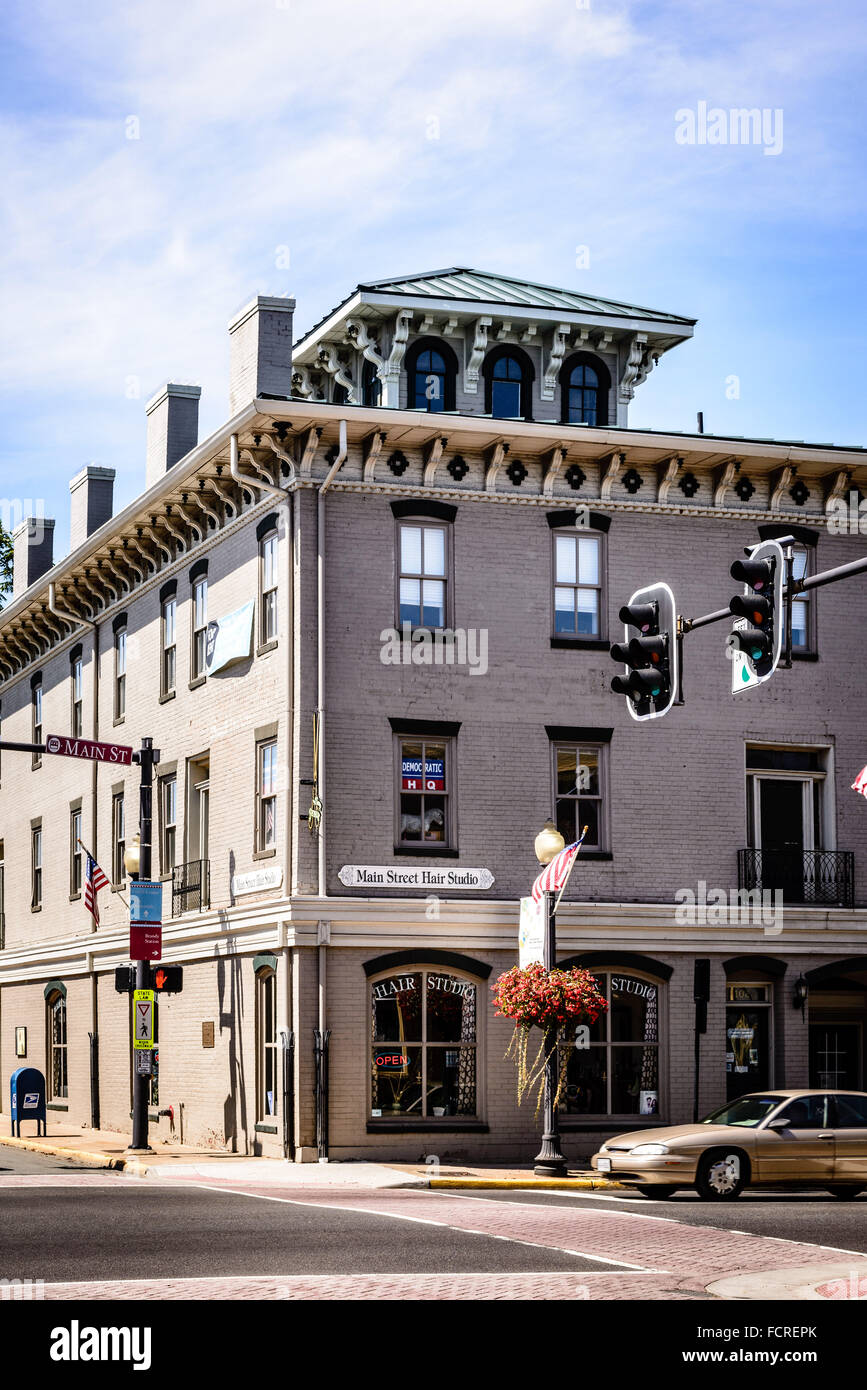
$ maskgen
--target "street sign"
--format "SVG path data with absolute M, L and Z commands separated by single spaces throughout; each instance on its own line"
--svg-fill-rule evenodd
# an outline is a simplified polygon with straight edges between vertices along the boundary
M 162 929 L 161 924 L 147 924 L 131 922 L 130 927 L 130 959 L 134 961 L 160 961 L 162 953 Z
M 149 989 L 142 989 L 133 991 L 134 1026 L 133 1033 L 133 1045 L 135 1050 L 145 1049 L 150 1051 L 154 1046 L 154 991 Z
M 116 765 L 130 765 L 133 760 L 134 748 L 127 746 L 89 740 L 67 736 L 48 734 L 45 739 L 45 751 L 50 754 L 77 758 L 95 762 L 103 762 Z
M 143 923 L 162 924 L 162 913 L 163 887 L 162 881 L 135 880 L 129 885 L 130 917 L 131 923 Z

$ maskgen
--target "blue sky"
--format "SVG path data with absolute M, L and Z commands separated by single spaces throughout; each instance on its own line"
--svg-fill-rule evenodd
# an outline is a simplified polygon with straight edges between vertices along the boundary
M 697 317 L 695 340 L 671 353 L 635 395 L 631 425 L 691 430 L 701 409 L 708 432 L 858 444 L 867 443 L 858 333 L 864 320 L 864 64 L 867 33 L 860 0 L 840 0 L 832 7 L 794 0 L 710 4 L 707 0 L 456 0 L 352 3 L 348 0 L 127 0 L 123 6 L 92 0 L 84 10 L 52 0 L 12 0 L 3 13 L 6 67 L 0 93 L 2 128 L 2 497 L 42 498 L 57 523 L 55 557 L 68 549 L 68 480 L 89 461 L 117 468 L 116 506 L 125 505 L 144 486 L 144 402 L 165 379 L 202 384 L 201 437 L 227 417 L 228 319 L 254 292 L 296 295 L 299 335 L 361 280 L 460 264 L 560 285 Z M 678 144 L 676 114 L 699 105 L 782 111 L 782 150 L 771 156 L 760 145 Z

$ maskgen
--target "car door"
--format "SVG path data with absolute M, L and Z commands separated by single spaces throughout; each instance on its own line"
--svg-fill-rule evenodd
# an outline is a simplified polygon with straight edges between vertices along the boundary
M 768 1129 L 764 1124 L 757 1132 L 758 1179 L 763 1183 L 794 1182 L 824 1186 L 834 1181 L 835 1146 L 834 1133 L 829 1122 L 833 1117 L 830 1098 L 824 1093 L 793 1097 L 773 1118 L 786 1118 L 787 1126 L 784 1130 Z
M 853 1093 L 849 1094 L 838 1094 L 832 1098 L 834 1109 L 835 1157 L 834 1180 L 841 1183 L 867 1183 L 867 1095 Z

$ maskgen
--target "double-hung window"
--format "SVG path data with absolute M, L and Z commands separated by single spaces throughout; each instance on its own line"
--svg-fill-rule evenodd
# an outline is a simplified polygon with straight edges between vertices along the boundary
M 276 845 L 277 831 L 277 740 L 273 739 L 259 744 L 257 755 L 257 851 L 261 852 L 273 849 Z
M 177 821 L 177 775 L 164 776 L 160 781 L 161 815 L 161 853 L 160 858 L 161 872 L 167 875 L 174 870 L 176 861 Z
M 114 716 L 116 723 L 124 719 L 126 710 L 126 680 L 127 658 L 127 631 L 126 624 L 124 623 L 116 628 L 114 638 L 115 660 L 115 687 Z
M 571 532 L 553 531 L 554 557 L 554 637 L 599 639 L 602 635 L 602 585 L 604 536 L 577 529 Z
M 71 730 L 73 738 L 77 739 L 83 737 L 83 660 L 80 650 L 76 648 L 71 661 Z
M 32 824 L 31 829 L 31 909 L 36 910 L 41 909 L 43 893 L 43 848 L 42 825 L 41 820 Z
M 112 880 L 115 885 L 121 884 L 125 880 L 126 870 L 124 861 L 125 843 L 125 808 L 123 791 L 114 794 L 112 801 Z
M 70 817 L 70 897 L 76 897 L 80 895 L 82 890 L 82 849 L 80 841 L 82 830 L 82 810 L 78 807 L 71 810 Z
M 437 737 L 429 739 L 423 738 L 403 738 L 399 740 L 399 807 L 398 844 L 403 845 L 454 847 L 451 764 L 452 740 Z
M 447 624 L 447 552 L 448 530 L 445 524 L 416 521 L 401 521 L 398 526 L 399 538 L 398 617 L 399 625 L 408 624 L 413 628 L 443 629 Z
M 165 599 L 162 605 L 161 621 L 162 655 L 161 682 L 161 695 L 166 696 L 175 693 L 177 665 L 177 600 L 174 594 Z
M 41 673 L 32 678 L 31 691 L 32 742 L 40 745 L 43 741 L 43 689 Z M 41 767 L 41 753 L 34 752 L 32 756 L 32 767 Z
M 204 677 L 206 673 L 207 639 L 208 620 L 207 615 L 207 576 L 201 576 L 194 581 L 192 599 L 193 616 L 192 651 L 192 678 L 196 680 Z
M 274 530 L 264 536 L 260 542 L 260 564 L 261 586 L 260 619 L 260 641 L 262 645 L 275 641 L 278 635 L 278 532 Z
M 815 616 L 815 601 L 812 590 L 794 596 L 792 604 L 792 651 L 803 653 L 816 651 Z M 797 580 L 806 578 L 813 570 L 812 562 L 815 555 L 815 549 L 798 543 L 793 548 L 793 578 Z
M 607 744 L 579 744 L 555 742 L 552 746 L 554 773 L 556 824 L 567 844 L 575 843 L 586 825 L 587 832 L 583 845 L 585 850 L 608 851 L 604 793 Z

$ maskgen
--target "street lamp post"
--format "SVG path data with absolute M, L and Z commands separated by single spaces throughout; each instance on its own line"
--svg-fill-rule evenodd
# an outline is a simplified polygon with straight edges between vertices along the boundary
M 536 1175 L 548 1177 L 564 1177 L 567 1173 L 567 1163 L 561 1151 L 557 1109 L 554 1102 L 558 1086 L 559 1055 L 557 1048 L 557 1026 L 550 1026 L 545 1029 L 544 1045 L 546 1057 L 544 1087 L 544 1108 L 542 1146 L 534 1161 L 534 1171 Z M 556 931 L 555 896 L 552 891 L 545 891 L 543 901 L 545 916 L 545 931 L 543 947 L 543 965 L 547 972 L 556 966 Z M 565 840 L 549 819 L 533 843 L 539 864 L 548 865 L 565 847 Z

